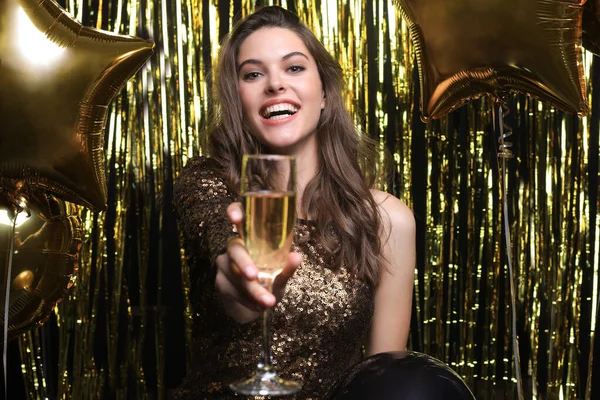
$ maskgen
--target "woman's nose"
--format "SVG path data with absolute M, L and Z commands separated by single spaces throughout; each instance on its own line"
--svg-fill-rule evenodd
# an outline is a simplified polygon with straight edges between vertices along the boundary
M 277 74 L 273 74 L 269 76 L 268 85 L 267 83 L 266 89 L 267 93 L 272 94 L 281 92 L 285 91 L 285 81 Z

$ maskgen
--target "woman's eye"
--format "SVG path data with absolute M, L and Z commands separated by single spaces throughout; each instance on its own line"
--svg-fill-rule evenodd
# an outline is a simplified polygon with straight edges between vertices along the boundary
M 304 70 L 305 70 L 305 68 L 301 66 L 294 65 L 289 67 L 290 72 L 297 73 L 295 72 L 300 72 Z
M 260 73 L 258 72 L 251 72 L 244 74 L 243 78 L 245 79 L 243 80 L 251 80 L 255 79 L 260 76 Z

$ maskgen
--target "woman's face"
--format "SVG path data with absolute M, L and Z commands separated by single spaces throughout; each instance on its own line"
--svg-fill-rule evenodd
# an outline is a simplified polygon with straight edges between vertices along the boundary
M 290 30 L 282 28 L 262 28 L 253 33 L 244 40 L 240 47 L 237 61 L 239 90 L 245 119 L 253 136 L 272 152 L 285 154 L 296 153 L 311 146 L 316 150 L 316 130 L 321 112 L 325 105 L 324 93 L 316 62 L 299 36 Z

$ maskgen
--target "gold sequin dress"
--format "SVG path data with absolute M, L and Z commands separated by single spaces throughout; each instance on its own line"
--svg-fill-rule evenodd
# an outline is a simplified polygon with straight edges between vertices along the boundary
M 194 314 L 191 368 L 181 386 L 170 395 L 175 399 L 223 399 L 244 397 L 230 393 L 227 386 L 230 382 L 249 377 L 254 370 L 259 357 L 261 340 L 261 319 L 245 325 L 238 324 L 225 314 L 214 288 L 215 271 L 213 260 L 224 250 L 226 241 L 233 233 L 225 212 L 227 205 L 236 199 L 221 179 L 215 177 L 213 160 L 200 156 L 189 161 L 178 177 L 174 190 L 174 201 L 190 267 L 191 299 Z M 373 308 L 373 290 L 371 286 L 353 276 L 344 268 L 334 271 L 328 267 L 333 264 L 320 246 L 311 239 L 302 240 L 303 236 L 318 228 L 309 221 L 297 220 L 293 249 L 303 256 L 302 264 L 288 283 L 284 297 L 274 308 L 272 327 L 272 345 L 274 364 L 279 374 L 284 378 L 300 381 L 304 389 L 292 398 L 301 399 L 321 399 L 352 364 L 360 360 L 362 346 L 369 326 Z

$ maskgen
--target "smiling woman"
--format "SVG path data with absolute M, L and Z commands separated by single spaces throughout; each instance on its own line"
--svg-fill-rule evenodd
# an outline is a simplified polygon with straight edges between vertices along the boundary
M 284 154 L 294 154 L 301 159 L 317 154 L 316 132 L 320 114 L 325 105 L 325 95 L 316 63 L 303 41 L 293 32 L 287 29 L 275 27 L 265 27 L 250 35 L 240 47 L 238 57 L 238 82 L 243 111 L 253 136 L 269 151 Z
M 409 209 L 397 198 L 373 188 L 377 169 L 375 143 L 360 135 L 344 105 L 342 71 L 334 59 L 296 15 L 279 7 L 265 7 L 238 23 L 221 48 L 217 74 L 217 94 L 215 110 L 207 137 L 210 156 L 191 159 L 178 177 L 174 190 L 174 201 L 189 263 L 194 314 L 192 361 L 191 370 L 181 387 L 171 395 L 178 399 L 234 397 L 228 389 L 229 383 L 250 376 L 258 359 L 261 325 L 258 318 L 266 308 L 273 308 L 273 354 L 275 367 L 283 378 L 301 382 L 303 389 L 294 398 L 322 398 L 349 366 L 361 359 L 363 344 L 368 354 L 405 349 L 409 328 L 415 255 L 414 220 Z M 292 250 L 285 267 L 275 280 L 272 294 L 259 284 L 257 269 L 237 233 L 244 218 L 239 202 L 240 170 L 243 155 L 254 153 L 287 154 L 297 159 L 297 219 Z

